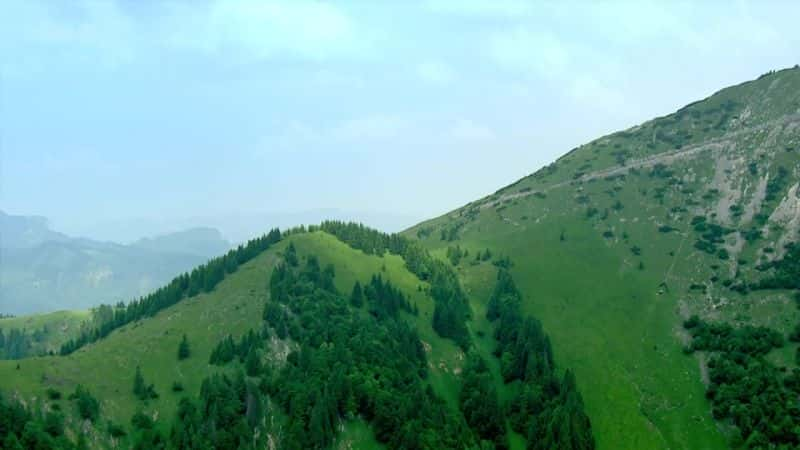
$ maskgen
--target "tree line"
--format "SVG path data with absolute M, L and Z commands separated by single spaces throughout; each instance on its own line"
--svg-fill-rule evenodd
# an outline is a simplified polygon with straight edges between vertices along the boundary
M 233 273 L 241 265 L 249 261 L 281 240 L 281 231 L 274 229 L 266 235 L 253 239 L 222 256 L 213 259 L 189 272 L 178 276 L 165 286 L 146 296 L 126 304 L 120 303 L 113 307 L 106 305 L 102 310 L 107 311 L 106 319 L 81 333 L 79 337 L 70 340 L 62 345 L 59 354 L 68 355 L 87 344 L 94 342 L 108 335 L 114 330 L 134 321 L 147 317 L 152 317 L 160 311 L 175 304 L 185 298 L 191 297 L 201 292 L 209 292 L 229 274 Z

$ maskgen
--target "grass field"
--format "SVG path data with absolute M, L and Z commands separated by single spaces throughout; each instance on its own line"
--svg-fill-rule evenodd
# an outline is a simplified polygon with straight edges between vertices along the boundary
M 525 297 L 524 310 L 541 320 L 552 340 L 556 359 L 561 369 L 572 368 L 575 372 L 600 449 L 675 448 L 709 449 L 726 448 L 726 442 L 711 417 L 697 361 L 683 354 L 676 324 L 680 324 L 676 295 L 670 291 L 660 293 L 660 284 L 676 257 L 682 238 L 677 234 L 652 239 L 644 227 L 626 227 L 627 239 L 610 240 L 601 236 L 605 225 L 601 227 L 568 209 L 556 212 L 530 198 L 510 206 L 503 215 L 522 214 L 546 216 L 548 220 L 511 224 L 493 211 L 483 213 L 464 230 L 458 244 L 473 254 L 488 247 L 497 256 L 508 256 L 513 263 L 512 272 Z M 494 281 L 495 269 L 486 262 L 476 265 L 470 261 L 463 261 L 458 270 L 472 300 L 476 318 L 471 326 L 486 333 L 490 326 L 482 319 L 483 307 Z M 570 192 L 552 192 L 547 205 L 573 203 Z M 440 255 L 447 242 L 431 239 L 425 243 Z M 476 338 L 477 347 L 485 351 L 492 346 L 485 339 Z M 641 257 L 634 257 L 629 249 L 634 243 L 641 248 Z M 639 260 L 647 269 L 638 271 Z M 626 222 L 620 213 L 617 224 Z M 629 202 L 622 193 L 623 203 Z

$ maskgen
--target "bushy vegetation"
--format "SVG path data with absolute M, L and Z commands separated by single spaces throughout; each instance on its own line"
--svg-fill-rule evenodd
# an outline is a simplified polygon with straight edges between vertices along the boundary
M 723 237 L 735 231 L 735 230 L 724 227 L 720 225 L 708 222 L 705 216 L 695 216 L 691 222 L 694 230 L 700 235 L 694 245 L 695 248 L 709 254 L 720 256 L 721 259 L 727 259 L 723 255 L 727 255 L 727 251 L 723 253 L 719 253 L 725 249 L 719 249 L 717 245 L 724 244 L 725 240 Z
M 736 328 L 724 323 L 708 323 L 694 316 L 683 324 L 693 337 L 691 345 L 686 351 L 707 351 L 712 354 L 708 362 L 709 374 L 709 383 L 706 394 L 712 402 L 712 413 L 717 420 L 729 419 L 737 427 L 739 434 L 735 436 L 733 445 L 748 448 L 797 448 L 800 443 L 800 412 L 796 401 L 800 386 L 796 381 L 796 373 L 785 379 L 780 370 L 765 358 L 767 353 L 784 345 L 783 336 L 775 331 L 767 328 L 748 326 Z
M 453 247 L 451 246 L 447 246 L 446 256 L 453 266 L 457 266 L 460 262 L 462 258 L 466 258 L 468 256 L 468 252 L 466 250 L 462 250 L 460 246 L 457 245 Z
M 133 394 L 140 400 L 144 401 L 157 398 L 160 396 L 157 393 L 153 384 L 147 384 L 144 379 L 139 366 L 137 366 L 135 372 L 133 384 Z
M 77 442 L 73 442 L 65 434 L 63 413 L 57 410 L 45 411 L 32 411 L 17 400 L 8 400 L 0 394 L 0 448 L 11 450 L 33 449 L 60 450 L 82 449 L 87 448 L 85 440 L 81 439 Z
M 770 202 L 776 200 L 786 187 L 790 173 L 789 170 L 782 166 L 778 166 L 776 174 L 770 178 L 767 184 L 765 197 L 765 201 Z
M 69 397 L 70 400 L 74 401 L 79 416 L 80 418 L 94 422 L 98 420 L 100 413 L 100 402 L 91 394 L 87 388 L 79 384 L 77 385 L 75 390 Z
M 790 243 L 786 245 L 786 251 L 783 258 L 758 266 L 758 269 L 762 271 L 768 271 L 769 275 L 751 286 L 754 289 L 781 289 L 800 290 L 800 244 L 796 243 Z

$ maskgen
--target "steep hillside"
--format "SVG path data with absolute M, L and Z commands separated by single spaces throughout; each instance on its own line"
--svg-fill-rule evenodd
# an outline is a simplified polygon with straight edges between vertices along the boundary
M 713 351 L 684 354 L 701 348 L 681 323 L 694 314 L 711 323 L 764 326 L 787 336 L 800 317 L 792 299 L 791 285 L 775 290 L 759 290 L 759 281 L 782 269 L 769 265 L 790 253 L 786 244 L 797 241 L 800 227 L 800 69 L 794 68 L 764 75 L 757 80 L 726 89 L 669 115 L 593 141 L 572 151 L 549 166 L 489 196 L 404 232 L 443 257 L 450 255 L 472 296 L 487 298 L 487 276 L 475 262 L 475 256 L 509 266 L 524 295 L 524 310 L 540 318 L 552 337 L 558 362 L 575 369 L 596 433 L 599 448 L 720 448 L 751 436 L 754 443 L 764 437 L 730 425 L 742 419 L 737 410 L 726 409 L 704 395 L 709 379 L 708 358 L 723 357 Z M 771 367 L 789 372 L 796 366 L 793 343 L 768 352 Z M 722 387 L 711 369 L 711 390 Z

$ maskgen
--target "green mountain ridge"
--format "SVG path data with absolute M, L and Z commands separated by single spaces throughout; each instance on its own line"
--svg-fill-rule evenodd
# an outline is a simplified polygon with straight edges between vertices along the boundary
M 772 442 L 792 448 L 800 415 L 784 400 L 798 395 L 798 292 L 797 250 L 792 244 L 800 238 L 800 68 L 778 71 L 724 90 L 671 114 L 596 140 L 569 152 L 551 165 L 488 196 L 393 236 L 333 223 L 285 233 L 280 241 L 198 293 L 190 293 L 75 349 L 71 354 L 0 362 L 0 394 L 22 400 L 33 411 L 64 411 L 64 436 L 77 443 L 80 428 L 90 447 L 133 446 L 136 441 L 155 447 L 160 436 L 174 446 L 181 435 L 223 437 L 197 425 L 230 406 L 214 401 L 212 392 L 239 392 L 242 411 L 229 427 L 252 437 L 253 446 L 292 448 L 305 438 L 334 448 L 435 447 L 472 448 L 589 448 L 612 449 L 670 449 L 765 448 Z M 423 348 L 425 365 L 402 376 L 406 399 L 428 396 L 430 407 L 416 407 L 418 414 L 435 414 L 413 424 L 417 433 L 403 434 L 388 421 L 392 414 L 369 405 L 381 389 L 332 400 L 338 390 L 314 375 L 318 363 L 330 375 L 344 368 L 327 359 L 326 352 L 350 346 L 325 325 L 361 318 L 367 331 L 409 326 Z M 377 275 L 403 294 L 395 312 L 379 302 L 398 294 L 382 294 L 365 306 L 341 305 L 357 281 L 367 287 Z M 82 420 L 84 394 L 65 399 L 81 384 L 98 400 L 101 419 Z M 276 290 L 275 271 L 296 257 L 298 276 L 286 291 Z M 503 338 L 522 318 L 540 347 L 519 347 L 526 337 Z M 724 371 L 740 371 L 765 386 L 753 394 Z M 392 369 L 366 353 L 379 368 L 374 380 L 392 380 Z M 467 402 L 473 389 L 486 399 L 477 410 Z M 178 359 L 178 349 L 184 335 L 191 350 L 188 359 Z M 748 410 L 759 412 L 766 422 L 745 423 Z M 322 330 L 330 335 L 322 343 L 302 330 Z M 201 393 L 200 413 L 193 413 L 187 401 Z M 358 386 L 373 385 L 356 372 L 346 372 Z M 491 442 L 499 427 L 479 426 L 500 417 L 501 437 Z M 493 397 L 501 408 L 480 420 L 470 420 L 491 409 Z M 295 302 L 308 302 L 315 314 L 304 315 Z M 587 439 L 582 415 L 584 406 L 593 439 Z M 137 371 L 145 387 L 132 392 Z M 112 425 L 126 432 L 113 438 Z M 405 411 L 402 401 L 392 411 Z
M 735 289 L 764 277 L 758 266 L 783 257 L 786 243 L 797 242 L 800 211 L 797 190 L 800 136 L 800 70 L 793 67 L 720 92 L 675 113 L 600 139 L 575 149 L 551 165 L 487 197 L 412 228 L 405 234 L 419 238 L 432 251 L 443 252 L 456 246 L 473 254 L 483 249 L 509 258 L 526 299 L 527 311 L 540 318 L 552 335 L 557 358 L 577 371 L 600 448 L 723 448 L 731 430 L 714 422 L 703 394 L 707 355 L 688 357 L 679 350 L 690 340 L 680 324 L 692 314 L 718 321 L 766 326 L 788 334 L 799 317 L 789 292 Z M 778 367 L 795 368 L 792 345 L 768 354 Z M 464 280 L 473 277 L 469 264 L 460 269 Z

